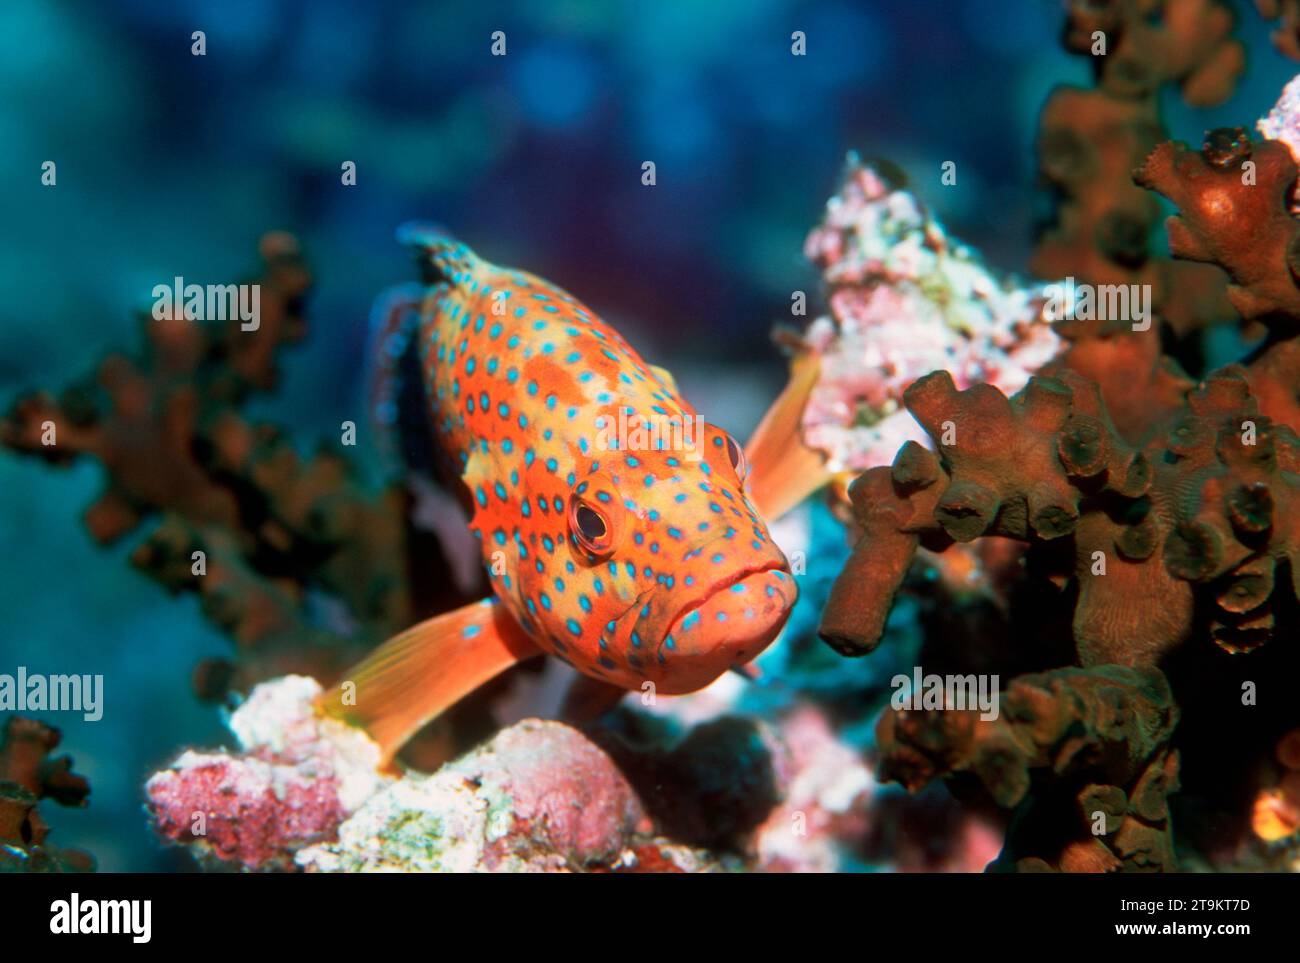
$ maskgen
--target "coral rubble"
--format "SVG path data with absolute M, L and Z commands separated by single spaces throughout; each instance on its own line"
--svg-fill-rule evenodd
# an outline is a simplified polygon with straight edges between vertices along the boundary
M 337 841 L 312 847 L 298 854 L 298 865 L 317 871 L 399 870 L 410 871 L 535 871 L 633 867 L 649 839 L 638 845 L 635 837 L 646 834 L 650 823 L 633 788 L 607 755 L 578 732 L 559 723 L 526 720 L 500 732 L 493 740 L 427 776 L 412 775 L 386 786 L 340 827 Z M 659 854 L 677 866 L 672 850 L 659 847 Z

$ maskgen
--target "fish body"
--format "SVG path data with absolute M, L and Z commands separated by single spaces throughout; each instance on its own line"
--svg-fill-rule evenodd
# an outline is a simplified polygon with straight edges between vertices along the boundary
M 534 645 L 591 677 L 625 689 L 648 689 L 668 694 L 693 691 L 754 658 L 780 631 L 798 595 L 786 560 L 744 492 L 744 454 L 727 433 L 699 418 L 667 373 L 646 363 L 621 335 L 570 294 L 526 272 L 498 267 L 478 257 L 463 244 L 420 228 L 405 232 L 424 264 L 427 284 L 404 325 L 417 344 L 424 390 L 437 443 L 462 481 L 474 533 L 497 601 Z

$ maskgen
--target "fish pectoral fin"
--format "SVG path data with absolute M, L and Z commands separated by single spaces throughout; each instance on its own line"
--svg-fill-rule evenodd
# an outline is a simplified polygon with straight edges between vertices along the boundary
M 655 375 L 664 387 L 673 395 L 680 397 L 680 391 L 677 386 L 674 376 L 665 368 L 652 364 L 647 366 L 651 372 Z
M 819 375 L 819 358 L 806 350 L 792 360 L 790 382 L 765 414 L 745 447 L 745 456 L 750 467 L 747 485 L 750 500 L 765 519 L 775 520 L 830 481 L 833 474 L 827 470 L 824 457 L 803 442 L 801 429 L 803 413 Z
M 506 669 L 541 652 L 500 603 L 491 598 L 423 621 L 382 644 L 317 700 L 317 711 L 365 730 L 382 748 L 384 764 L 388 764 L 405 742 L 432 719 Z

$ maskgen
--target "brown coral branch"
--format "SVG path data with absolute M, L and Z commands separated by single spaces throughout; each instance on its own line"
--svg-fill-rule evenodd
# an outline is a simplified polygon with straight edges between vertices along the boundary
M 1168 746 L 1179 715 L 1167 682 L 1159 670 L 1106 665 L 1085 669 L 1069 668 L 1015 678 L 1008 687 L 997 719 L 983 719 L 975 710 L 887 711 L 877 725 L 882 777 L 896 779 L 914 792 L 934 778 L 972 773 L 999 806 L 1019 809 L 996 869 L 1094 871 L 1175 868 L 1166 797 L 1177 788 L 1178 756 Z M 1049 783 L 1048 791 L 1031 796 L 1035 779 Z
M 76 850 L 61 850 L 45 843 L 50 831 L 38 809 L 39 800 L 49 798 L 64 806 L 84 806 L 91 787 L 84 778 L 72 772 L 72 761 L 69 756 L 49 757 L 62 739 L 59 731 L 38 721 L 11 715 L 0 737 L 0 871 L 88 871 L 94 869 L 94 860 L 89 854 Z

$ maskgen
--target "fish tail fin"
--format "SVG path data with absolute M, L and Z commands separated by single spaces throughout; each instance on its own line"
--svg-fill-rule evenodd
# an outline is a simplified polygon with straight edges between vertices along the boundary
M 379 745 L 386 764 L 423 725 L 506 669 L 537 654 L 539 650 L 496 600 L 485 600 L 421 622 L 382 644 L 332 688 L 317 699 L 317 710 L 324 714 L 365 730 Z
M 398 227 L 397 240 L 411 250 L 420 269 L 422 280 L 427 284 L 446 282 L 457 284 L 480 273 L 481 260 L 468 246 L 437 225 L 424 222 L 408 222 Z
M 791 363 L 791 377 L 786 387 L 765 414 L 744 448 L 750 469 L 748 484 L 749 498 L 764 518 L 774 521 L 833 478 L 821 454 L 807 446 L 802 439 L 802 414 L 818 378 L 819 358 L 811 352 L 803 351 L 795 356 Z

